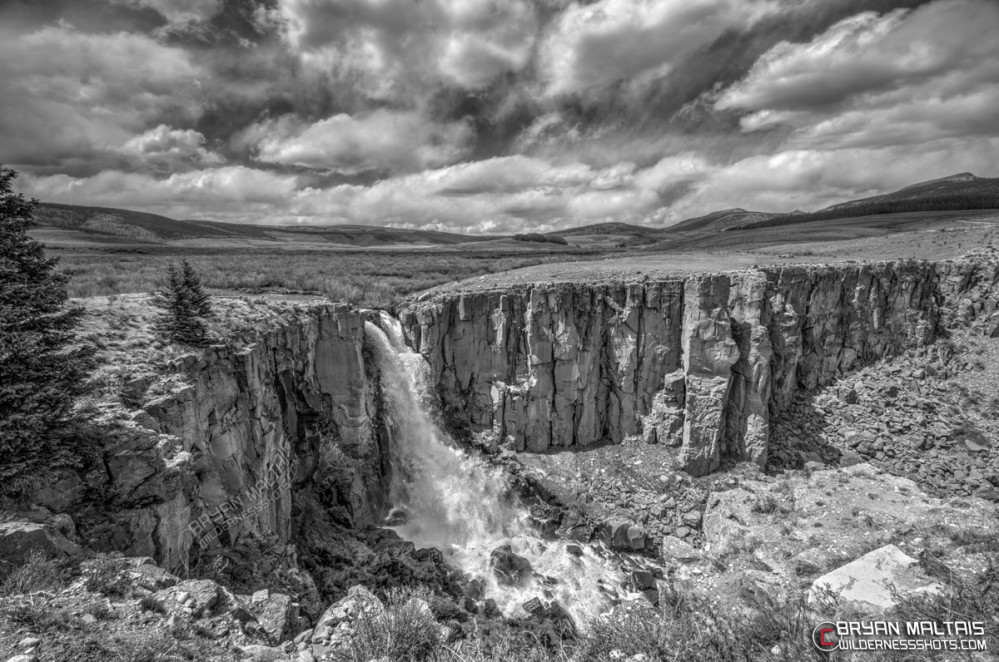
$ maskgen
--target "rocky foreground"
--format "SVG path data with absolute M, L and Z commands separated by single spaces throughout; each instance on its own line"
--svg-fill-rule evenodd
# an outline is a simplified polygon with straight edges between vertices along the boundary
M 0 588 L 0 655 L 9 661 L 127 659 L 279 660 L 301 662 L 331 660 L 386 659 L 501 659 L 545 659 L 556 652 L 582 659 L 656 659 L 654 641 L 629 650 L 629 629 L 637 622 L 651 624 L 677 618 L 678 600 L 688 600 L 694 619 L 707 609 L 718 622 L 698 626 L 719 639 L 735 622 L 762 617 L 760 599 L 801 610 L 769 616 L 792 619 L 803 632 L 775 633 L 765 646 L 746 649 L 753 659 L 804 659 L 808 652 L 807 625 L 843 613 L 870 617 L 929 608 L 920 601 L 925 595 L 948 597 L 990 572 L 999 525 L 993 504 L 980 499 L 936 498 L 925 495 L 913 481 L 884 474 L 865 462 L 841 469 L 791 470 L 769 477 L 744 464 L 706 496 L 706 501 L 683 520 L 691 535 L 665 535 L 648 554 L 626 560 L 627 584 L 606 588 L 617 595 L 615 612 L 583 629 L 543 595 L 525 605 L 527 616 L 517 619 L 504 618 L 489 599 L 477 593 L 474 582 L 460 582 L 459 594 L 448 594 L 448 587 L 401 573 L 392 577 L 407 588 L 375 588 L 381 599 L 360 584 L 351 586 L 344 597 L 311 616 L 302 594 L 265 588 L 275 580 L 260 576 L 252 593 L 230 588 L 232 577 L 186 579 L 161 568 L 153 558 L 102 555 L 81 561 L 74 531 L 65 519 L 35 511 L 34 520 L 0 524 L 0 553 L 8 559 L 27 549 L 61 561 L 43 561 L 36 555 Z M 595 532 L 608 555 L 646 548 L 649 526 L 636 523 Z M 496 572 L 511 581 L 532 569 L 507 551 L 497 550 Z M 409 658 L 391 642 L 404 634 L 408 645 L 426 648 Z M 804 607 L 803 597 L 836 593 L 835 602 Z M 389 565 L 380 569 L 383 575 L 399 572 Z

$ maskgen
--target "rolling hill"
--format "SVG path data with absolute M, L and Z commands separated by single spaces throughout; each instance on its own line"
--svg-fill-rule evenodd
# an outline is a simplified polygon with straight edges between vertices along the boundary
M 629 224 L 621 222 L 606 222 L 570 228 L 547 233 L 550 236 L 566 237 L 596 235 L 620 235 L 645 237 L 656 236 L 662 232 L 662 228 L 653 228 Z
M 40 203 L 35 214 L 38 225 L 31 234 L 51 246 L 170 246 L 208 249 L 249 248 L 315 249 L 436 247 L 463 250 L 550 251 L 562 248 L 547 241 L 517 241 L 511 236 L 480 236 L 434 231 L 360 225 L 301 226 L 275 226 L 174 219 L 150 213 L 110 208 L 48 203 Z M 999 178 L 981 178 L 967 172 L 912 185 L 894 192 L 840 203 L 815 212 L 770 213 L 734 208 L 715 212 L 660 229 L 619 222 L 598 223 L 554 231 L 542 236 L 567 240 L 567 249 L 602 251 L 638 247 L 652 251 L 701 242 L 734 230 L 756 230 L 809 223 L 834 222 L 837 232 L 847 231 L 843 223 L 878 227 L 893 217 L 906 222 L 926 221 L 925 215 L 945 216 L 958 212 L 999 209 Z
M 984 210 L 999 209 L 999 178 L 980 178 L 968 172 L 912 185 L 891 193 L 840 203 L 815 212 L 774 215 L 770 218 L 726 229 L 746 230 L 837 219 L 868 217 L 881 215 Z
M 33 233 L 49 244 L 118 244 L 153 245 L 162 244 L 195 247 L 255 246 L 302 244 L 311 247 L 323 246 L 376 247 L 400 245 L 424 245 L 445 246 L 465 243 L 490 241 L 496 238 L 423 230 L 414 230 L 362 225 L 304 226 L 272 226 L 172 219 L 161 215 L 120 209 L 48 203 L 40 203 L 35 211 L 36 227 Z
M 665 231 L 674 232 L 697 231 L 722 231 L 734 227 L 738 227 L 748 224 L 767 220 L 777 215 L 773 213 L 749 211 L 739 208 L 714 212 L 703 216 L 686 220 L 668 227 Z

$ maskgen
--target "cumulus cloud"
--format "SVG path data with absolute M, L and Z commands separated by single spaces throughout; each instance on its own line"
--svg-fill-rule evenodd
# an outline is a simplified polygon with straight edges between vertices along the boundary
M 457 0 L 446 4 L 448 27 L 444 46 L 437 62 L 440 73 L 444 79 L 466 88 L 481 88 L 503 73 L 519 71 L 529 63 L 538 27 L 533 4 L 527 2 L 496 0 Z
M 445 227 L 454 231 L 479 232 L 511 232 L 526 229 L 552 229 L 580 223 L 627 219 L 639 222 L 657 206 L 658 197 L 655 191 L 636 189 L 629 180 L 634 164 L 621 164 L 607 169 L 594 169 L 580 163 L 553 163 L 518 155 L 462 164 L 381 181 L 370 186 L 342 185 L 325 190 L 305 189 L 296 197 L 296 208 L 299 213 L 353 219 L 360 222 Z
M 848 146 L 923 142 L 947 136 L 996 135 L 997 127 L 987 119 L 986 108 L 997 101 L 999 74 L 999 43 L 993 38 L 999 29 L 999 5 L 985 0 L 941 0 L 914 10 L 898 10 L 882 15 L 867 11 L 840 22 L 806 44 L 781 43 L 758 60 L 746 78 L 724 92 L 717 101 L 717 108 L 751 111 L 740 120 L 744 131 L 760 131 L 783 125 L 799 130 L 791 138 L 793 146 Z
M 917 151 L 904 146 L 867 148 L 787 150 L 771 155 L 750 157 L 728 165 L 718 164 L 708 166 L 687 196 L 660 214 L 660 219 L 670 223 L 715 210 L 739 207 L 748 209 L 787 212 L 797 209 L 814 210 L 849 200 L 895 190 L 916 182 L 943 177 L 964 171 L 994 174 L 999 137 L 940 140 L 923 145 Z
M 373 99 L 409 99 L 425 95 L 428 87 L 440 82 L 474 89 L 484 86 L 502 73 L 521 70 L 528 64 L 536 36 L 537 24 L 533 3 L 523 0 L 461 0 L 453 2 L 398 0 L 344 0 L 336 2 L 321 0 L 279 0 L 279 13 L 283 20 L 288 44 L 309 65 L 331 73 L 343 83 L 356 85 Z
M 293 115 L 251 126 L 240 138 L 238 142 L 255 144 L 258 150 L 257 158 L 263 162 L 328 170 L 352 174 L 374 169 L 397 172 L 449 164 L 461 158 L 466 152 L 472 137 L 472 130 L 464 121 L 441 124 L 428 121 L 417 111 L 397 112 L 381 109 L 356 118 L 346 114 L 339 114 L 305 126 Z
M 198 98 L 199 70 L 183 50 L 162 45 L 147 36 L 127 33 L 99 34 L 81 33 L 66 25 L 48 26 L 23 35 L 0 28 L 0 133 L 0 160 L 8 163 L 46 165 L 98 159 L 93 165 L 101 168 L 100 153 L 124 144 L 137 133 L 166 120 L 194 121 L 202 111 Z
M 264 222 L 266 214 L 285 210 L 297 187 L 297 178 L 240 166 L 227 166 L 219 168 L 196 170 L 160 178 L 149 175 L 108 170 L 89 177 L 74 177 L 62 174 L 43 176 L 26 174 L 20 184 L 22 190 L 35 197 L 48 201 L 141 209 L 153 211 L 180 218 L 214 218 L 233 221 L 241 220 Z
M 781 211 L 812 209 L 959 171 L 997 175 L 999 84 L 999 6 L 991 0 L 351 0 L 270 0 L 252 3 L 206 0 L 60 0 L 53 12 L 0 3 L 0 161 L 21 169 L 27 192 L 45 200 L 145 209 L 176 217 L 271 223 L 365 223 L 482 232 L 539 231 L 608 220 L 661 225 L 728 207 Z
M 223 160 L 221 156 L 204 148 L 206 138 L 199 132 L 191 129 L 183 130 L 171 128 L 166 125 L 160 125 L 155 128 L 133 137 L 124 144 L 121 150 L 124 154 L 135 156 L 143 163 L 155 169 L 171 171 L 179 169 L 188 169 L 200 166 L 221 164 Z
M 570 5 L 557 19 L 542 44 L 542 67 L 550 94 L 570 93 L 646 74 L 664 74 L 682 58 L 709 44 L 730 28 L 744 26 L 777 9 L 780 4 L 770 0 L 599 0 L 594 3 Z

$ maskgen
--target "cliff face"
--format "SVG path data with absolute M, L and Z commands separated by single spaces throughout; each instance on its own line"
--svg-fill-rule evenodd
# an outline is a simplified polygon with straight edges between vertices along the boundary
M 430 361 L 435 382 L 452 423 L 475 434 L 530 451 L 575 447 L 642 434 L 647 441 L 679 446 L 682 467 L 700 476 L 717 468 L 723 455 L 765 463 L 771 417 L 787 407 L 796 391 L 822 385 L 854 367 L 932 340 L 940 327 L 941 317 L 966 322 L 977 320 L 987 334 L 996 332 L 996 267 L 971 263 L 902 262 L 876 264 L 770 268 L 716 275 L 701 275 L 630 284 L 548 284 L 503 291 L 468 292 L 410 304 L 399 314 L 410 342 Z
M 767 269 L 624 284 L 564 283 L 469 293 L 411 304 L 399 314 L 409 340 L 428 359 L 446 418 L 458 428 L 517 449 L 540 452 L 641 435 L 648 442 L 676 446 L 682 467 L 695 475 L 713 471 L 724 456 L 765 462 L 771 417 L 789 405 L 796 391 L 825 384 L 852 367 L 931 340 L 943 327 L 964 323 L 992 336 L 999 333 L 999 265 L 970 261 L 935 264 L 909 262 Z M 247 538 L 275 536 L 280 544 L 293 540 L 294 505 L 318 505 L 333 521 L 352 528 L 380 522 L 387 504 L 390 453 L 381 415 L 380 374 L 364 348 L 365 313 L 340 305 L 317 307 L 241 349 L 216 347 L 177 360 L 149 384 L 127 385 L 130 421 L 117 420 L 107 440 L 102 477 L 71 477 L 39 490 L 37 502 L 56 512 L 73 511 L 84 545 L 154 557 L 170 570 L 181 570 L 200 552 L 224 550 Z M 78 511 L 72 504 L 96 502 L 82 493 L 99 485 L 105 504 Z
M 225 548 L 244 536 L 275 534 L 281 543 L 289 542 L 292 532 L 292 503 L 297 492 L 306 487 L 320 494 L 335 518 L 347 525 L 367 525 L 381 519 L 388 490 L 387 442 L 378 427 L 377 377 L 364 356 L 363 314 L 343 306 L 313 308 L 302 321 L 262 335 L 256 343 L 242 350 L 211 347 L 199 356 L 185 356 L 170 367 L 176 385 L 169 394 L 146 399 L 106 453 L 107 481 L 114 507 L 110 517 L 85 522 L 85 534 L 91 546 L 156 557 L 164 566 L 175 570 L 184 567 L 193 551 Z

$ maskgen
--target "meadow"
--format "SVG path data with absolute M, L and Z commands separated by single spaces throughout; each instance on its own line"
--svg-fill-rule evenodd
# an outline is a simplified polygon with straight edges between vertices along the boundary
M 389 307 L 405 296 L 447 282 L 544 263 L 569 261 L 592 257 L 595 253 L 518 253 L 434 251 L 303 251 L 299 252 L 251 250 L 221 252 L 192 250 L 160 252 L 112 251 L 79 251 L 50 249 L 49 254 L 59 258 L 58 270 L 69 277 L 68 288 L 71 298 L 157 291 L 162 287 L 169 264 L 185 259 L 197 270 L 207 288 L 218 291 L 252 293 L 275 292 L 324 295 L 331 299 L 368 307 Z

